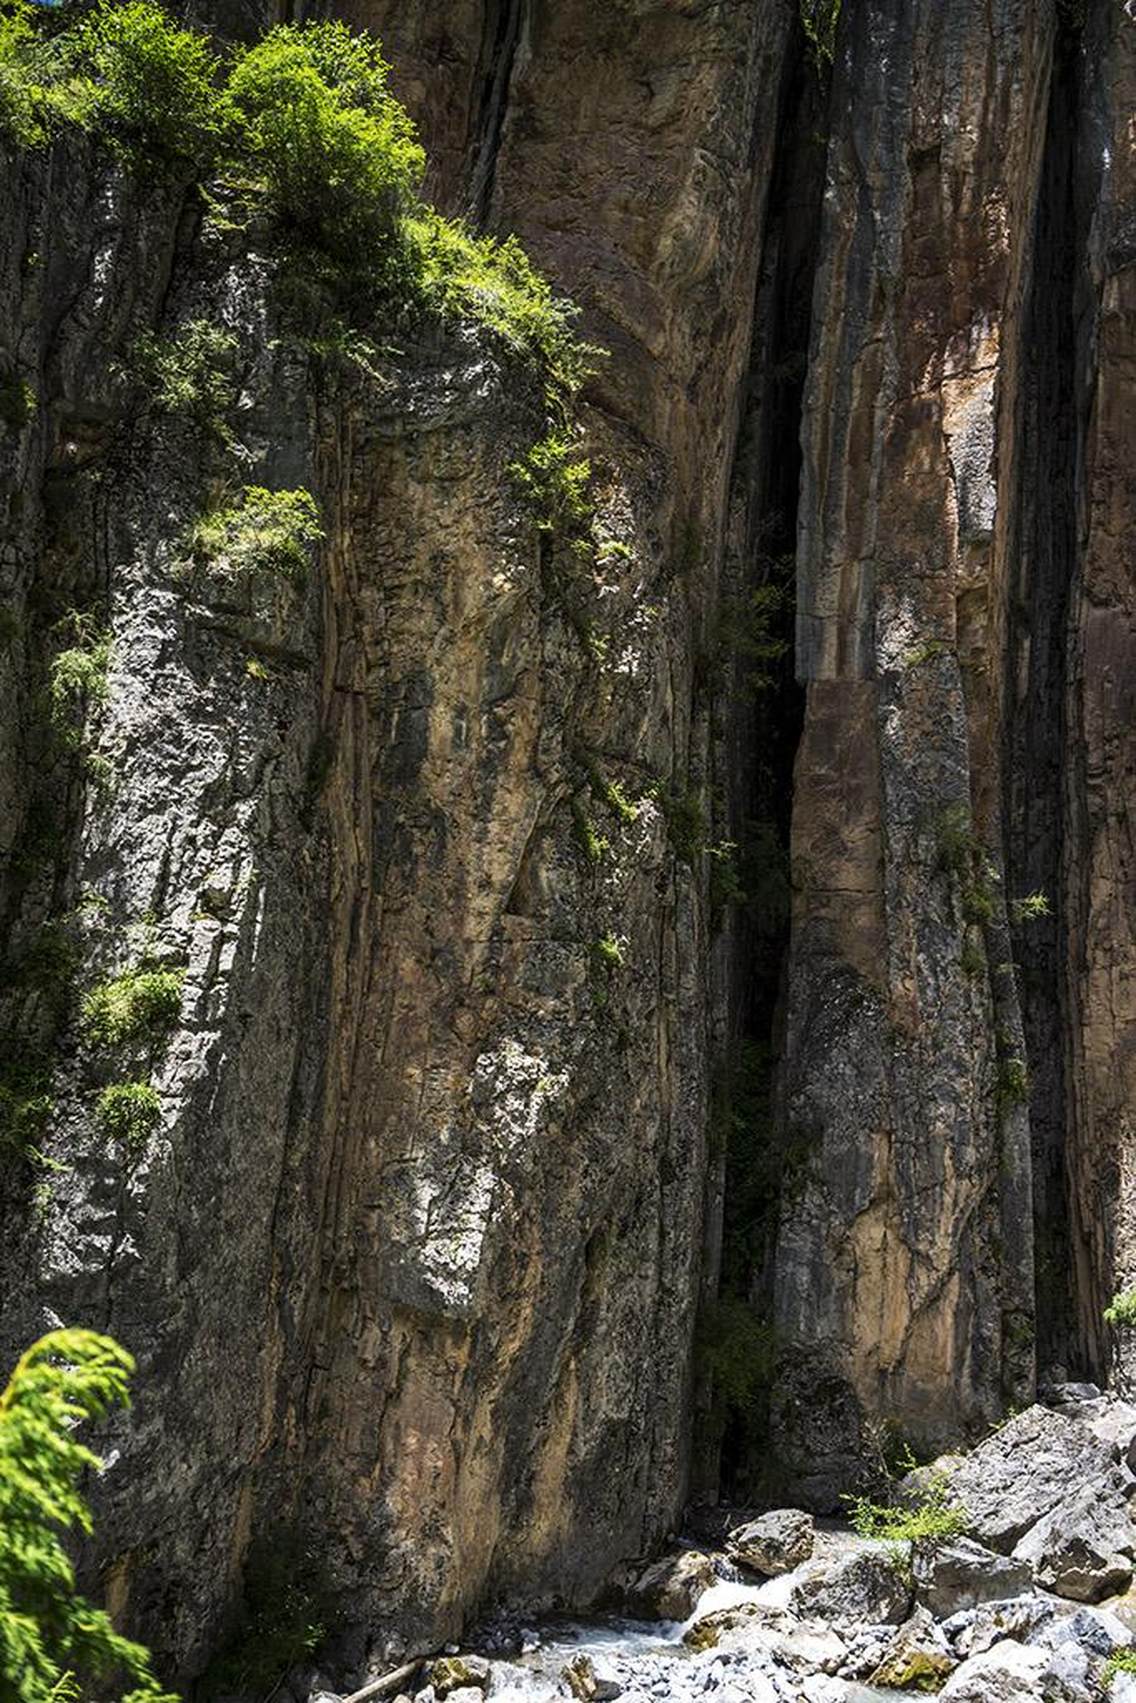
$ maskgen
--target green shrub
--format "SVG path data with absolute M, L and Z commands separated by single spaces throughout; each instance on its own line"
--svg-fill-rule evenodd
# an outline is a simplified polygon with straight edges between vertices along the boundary
M 848 1505 L 850 1522 L 859 1536 L 894 1544 L 929 1549 L 951 1537 L 962 1535 L 967 1529 L 968 1519 L 965 1509 L 952 1499 L 948 1482 L 944 1475 L 936 1474 L 930 1477 L 926 1488 L 910 1501 L 891 1505 L 877 1504 L 861 1496 L 848 1496 L 843 1498 Z
M 94 1045 L 109 1047 L 144 1038 L 160 1038 L 176 1025 L 180 1012 L 184 971 L 134 968 L 97 985 L 88 992 L 82 1003 L 82 1026 L 85 1038 Z
M 593 796 L 607 805 L 624 825 L 630 825 L 638 818 L 638 806 L 628 799 L 620 785 L 603 774 L 598 765 L 593 762 L 588 765 L 589 780 Z
M 117 1635 L 107 1614 L 76 1594 L 74 1569 L 62 1538 L 70 1530 L 91 1534 L 92 1519 L 79 1485 L 87 1473 L 101 1469 L 101 1460 L 74 1435 L 78 1423 L 101 1419 L 112 1407 L 128 1404 L 128 1383 L 135 1362 L 114 1340 L 81 1330 L 58 1330 L 39 1340 L 22 1356 L 0 1400 L 0 1678 L 4 1697 L 14 1703 L 58 1703 L 81 1694 L 79 1682 L 129 1678 L 136 1684 L 122 1703 L 177 1703 L 153 1678 L 146 1649 Z
M 1115 1328 L 1136 1326 L 1136 1287 L 1116 1293 L 1103 1313 L 1104 1321 Z
M 227 366 L 238 342 L 234 334 L 201 318 L 187 320 L 171 336 L 162 338 L 148 332 L 137 338 L 131 349 L 130 371 L 145 389 L 152 405 L 165 412 L 189 416 L 225 436 L 224 417 L 233 399 L 235 388 Z
M 76 742 L 87 711 L 105 702 L 108 695 L 108 676 L 111 653 L 111 641 L 108 634 L 95 628 L 82 616 L 70 618 L 79 643 L 58 653 L 51 663 L 49 689 L 53 725 L 71 744 Z
M 595 511 L 589 493 L 591 465 L 567 435 L 554 432 L 535 444 L 519 459 L 509 464 L 508 471 L 534 515 L 539 530 L 550 534 L 577 535 L 589 528 Z
M 119 1141 L 133 1154 L 138 1153 L 161 1120 L 161 1104 L 158 1094 L 149 1083 L 141 1081 L 111 1084 L 102 1090 L 97 1103 L 96 1114 L 99 1127 L 106 1139 Z
M 819 64 L 831 64 L 834 57 L 836 34 L 841 8 L 841 0 L 799 0 L 800 16 L 805 33 Z
M 606 837 L 599 834 L 580 799 L 574 798 L 571 805 L 575 837 L 589 864 L 598 865 L 610 849 L 610 844 Z
M 0 421 L 13 433 L 20 431 L 35 415 L 37 408 L 37 397 L 34 389 L 29 383 L 12 376 L 0 382 Z M 0 92 L 3 86 L 0 80 Z
M 1106 1692 L 1117 1674 L 1136 1674 L 1136 1649 L 1127 1648 L 1113 1651 L 1106 1660 L 1101 1675 L 1101 1685 Z
M 1042 891 L 1036 891 L 1012 901 L 1011 911 L 1016 924 L 1023 925 L 1049 916 L 1051 912 L 1047 895 Z
M 395 249 L 401 216 L 410 209 L 425 166 L 409 116 L 387 89 L 387 66 L 375 42 L 337 22 L 277 27 L 239 56 L 230 76 L 225 97 L 226 120 L 233 145 L 262 175 L 277 219 L 296 235 L 349 266 L 381 267 L 384 251 Z
M 592 949 L 594 960 L 599 967 L 610 974 L 624 964 L 624 950 L 613 934 L 608 933 L 594 943 Z
M 193 551 L 199 560 L 234 577 L 259 571 L 277 574 L 294 580 L 302 577 L 308 566 L 310 548 L 324 536 L 315 499 L 306 489 L 271 491 L 261 487 L 245 486 L 236 504 L 199 519 L 193 533 Z
M 676 856 L 690 867 L 694 866 L 700 854 L 707 849 L 708 824 L 705 807 L 698 793 L 692 789 L 680 794 L 673 792 L 665 785 L 659 784 L 653 788 L 651 794 L 657 801 L 665 819 L 669 841 Z
M 10 1064 L 0 1071 L 0 1152 L 15 1156 L 27 1156 L 43 1139 L 54 1111 L 54 1101 L 48 1089 L 47 1078 L 38 1061 L 33 1059 L 25 1065 Z
M 106 133 L 118 150 L 130 156 L 194 162 L 199 168 L 207 166 L 218 136 L 217 62 L 206 35 L 177 27 L 162 8 L 145 0 L 102 0 L 77 28 L 72 45 L 72 68 L 84 81 L 76 91 L 76 114 Z
M 472 317 L 493 329 L 514 349 L 542 363 L 555 390 L 569 395 L 579 388 L 604 352 L 576 338 L 572 327 L 578 311 L 570 302 L 558 296 L 533 266 L 515 236 L 501 240 L 475 235 L 462 224 L 444 218 L 431 208 L 420 205 L 403 225 L 410 252 L 410 266 L 426 306 L 448 317 Z M 575 453 L 562 439 L 548 439 L 552 463 Z M 589 471 L 585 462 L 582 477 L 585 485 Z

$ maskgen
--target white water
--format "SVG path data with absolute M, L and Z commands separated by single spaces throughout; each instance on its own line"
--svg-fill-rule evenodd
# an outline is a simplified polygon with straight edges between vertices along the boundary
M 708 1614 L 754 1602 L 779 1608 L 787 1602 L 795 1574 L 757 1584 L 722 1581 L 703 1594 L 693 1615 L 686 1622 L 648 1623 L 617 1619 L 563 1622 L 543 1627 L 541 1645 L 529 1654 L 509 1661 L 494 1661 L 489 1703 L 564 1703 L 568 1693 L 560 1675 L 567 1664 L 582 1655 L 589 1657 L 597 1679 L 612 1681 L 621 1687 L 620 1703 L 786 1703 L 798 1699 L 808 1703 L 896 1703 L 896 1695 L 821 1675 L 805 1678 L 780 1669 L 775 1678 L 765 1670 L 764 1654 L 755 1630 L 754 1649 L 716 1648 L 695 1652 L 683 1643 L 685 1631 Z

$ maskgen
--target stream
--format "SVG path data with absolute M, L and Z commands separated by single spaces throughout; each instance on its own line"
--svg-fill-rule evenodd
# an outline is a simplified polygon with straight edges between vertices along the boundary
M 758 1584 L 722 1581 L 702 1595 L 693 1614 L 684 1622 L 642 1622 L 617 1618 L 578 1619 L 547 1623 L 537 1628 L 541 1643 L 520 1657 L 493 1660 L 489 1703 L 565 1703 L 564 1668 L 586 1656 L 600 1685 L 596 1703 L 617 1686 L 620 1703 L 649 1703 L 653 1700 L 674 1699 L 678 1703 L 705 1698 L 708 1703 L 779 1703 L 798 1698 L 807 1703 L 896 1703 L 897 1694 L 821 1674 L 791 1677 L 770 1663 L 768 1642 L 755 1624 L 752 1637 L 725 1647 L 695 1650 L 683 1642 L 688 1629 L 711 1613 L 755 1603 L 774 1610 L 786 1607 L 796 1572 Z

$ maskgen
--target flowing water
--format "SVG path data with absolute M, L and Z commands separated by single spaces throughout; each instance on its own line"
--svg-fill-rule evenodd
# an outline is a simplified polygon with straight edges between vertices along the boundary
M 755 1602 L 775 1609 L 787 1603 L 794 1574 L 758 1585 L 723 1580 L 702 1596 L 693 1615 L 684 1623 L 645 1623 L 615 1618 L 551 1623 L 540 1629 L 540 1644 L 521 1657 L 495 1661 L 488 1703 L 564 1703 L 566 1693 L 562 1676 L 564 1668 L 584 1655 L 590 1660 L 596 1679 L 618 1687 L 620 1703 L 694 1703 L 791 1703 L 896 1703 L 896 1694 L 821 1675 L 797 1676 L 771 1665 L 767 1648 L 755 1626 L 752 1643 L 697 1651 L 682 1642 L 689 1627 L 709 1614 Z

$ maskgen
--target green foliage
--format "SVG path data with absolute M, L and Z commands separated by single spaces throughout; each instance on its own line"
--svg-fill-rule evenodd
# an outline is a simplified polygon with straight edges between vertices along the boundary
M 698 793 L 692 790 L 677 794 L 661 783 L 650 791 L 663 813 L 670 842 L 676 856 L 692 868 L 700 853 L 707 849 L 708 826 L 705 807 Z
M 540 531 L 572 538 L 587 531 L 595 514 L 589 491 L 592 466 L 566 434 L 553 432 L 535 444 L 507 469 L 533 513 Z
M 588 862 L 593 865 L 599 864 L 610 849 L 609 841 L 598 833 L 580 798 L 573 798 L 572 805 L 573 826 L 576 839 Z
M 773 1362 L 773 1334 L 768 1324 L 761 1320 L 749 1302 L 736 1296 L 723 1296 L 701 1313 L 696 1332 L 696 1351 L 700 1372 L 711 1381 L 715 1403 L 723 1414 L 736 1417 L 744 1422 L 758 1403 L 769 1381 Z
M 1136 1675 L 1136 1649 L 1128 1648 L 1113 1651 L 1106 1660 L 1101 1675 L 1101 1685 L 1106 1692 L 1115 1677 L 1120 1673 Z
M 177 27 L 161 7 L 146 0 L 102 0 L 80 24 L 70 43 L 70 69 L 82 81 L 73 85 L 73 114 L 100 128 L 117 150 L 128 157 L 206 163 L 216 143 L 218 131 L 217 64 L 207 37 L 198 32 Z
M 902 659 L 905 668 L 910 669 L 915 668 L 941 655 L 949 654 L 951 647 L 943 640 L 931 639 L 911 648 L 905 652 Z
M 0 8 L 0 139 L 21 147 L 36 147 L 44 141 L 47 133 L 44 120 L 41 75 L 42 44 L 40 34 L 35 25 L 35 8 L 23 0 L 11 0 Z
M 260 487 L 244 486 L 236 504 L 200 518 L 193 531 L 193 553 L 201 561 L 233 577 L 261 571 L 298 581 L 308 569 L 310 548 L 324 536 L 315 499 L 306 489 L 273 491 Z
M 515 350 L 536 360 L 544 367 L 554 390 L 571 395 L 591 372 L 602 351 L 575 338 L 572 327 L 577 311 L 571 303 L 556 296 L 547 281 L 535 270 L 515 236 L 499 240 L 471 233 L 464 225 L 442 217 L 432 208 L 421 206 L 403 227 L 410 254 L 410 266 L 426 306 L 444 317 L 472 316 L 495 331 Z M 539 484 L 544 473 L 555 472 L 557 465 L 586 486 L 589 468 L 584 461 L 582 474 L 564 466 L 574 452 L 566 440 L 554 436 L 544 442 L 550 446 L 548 468 L 533 468 Z M 543 449 L 538 444 L 521 465 L 522 475 L 534 452 Z M 584 495 L 578 487 L 574 497 L 569 492 L 570 503 Z
M 26 0 L 0 0 L 0 135 L 16 146 L 40 145 L 58 123 L 82 124 L 137 166 L 143 159 L 191 165 L 199 180 L 219 170 L 250 206 L 264 204 L 285 241 L 284 282 L 311 344 L 371 368 L 375 346 L 344 320 L 391 309 L 438 318 L 472 316 L 540 368 L 556 405 L 578 388 L 599 354 L 573 336 L 574 311 L 533 267 L 516 239 L 479 236 L 417 199 L 425 161 L 410 118 L 388 88 L 388 67 L 375 40 L 336 21 L 277 26 L 230 58 L 225 75 L 206 34 L 182 28 L 150 0 L 100 0 L 91 12 L 63 14 L 63 25 Z M 151 339 L 155 394 L 168 408 L 218 414 L 223 400 L 192 363 L 192 346 L 167 353 Z M 208 358 L 219 352 L 224 333 L 196 321 L 196 339 Z
M 995 872 L 973 828 L 969 810 L 963 803 L 949 807 L 940 814 L 935 826 L 935 835 L 940 866 L 959 883 L 963 916 L 966 921 L 982 926 L 992 921 L 995 913 L 995 897 L 993 887 Z
M 349 266 L 376 267 L 397 249 L 401 216 L 410 211 L 425 166 L 409 116 L 387 89 L 387 66 L 375 42 L 338 22 L 277 27 L 237 57 L 225 95 L 225 114 L 236 149 L 263 176 L 276 219 L 299 238 Z
M 87 712 L 105 702 L 108 695 L 108 676 L 111 653 L 111 640 L 107 633 L 95 627 L 87 616 L 73 615 L 67 620 L 78 643 L 57 653 L 50 666 L 49 689 L 52 724 L 65 742 L 73 746 L 79 743 Z
M 244 1584 L 245 1609 L 235 1634 L 213 1660 L 199 1684 L 203 1699 L 236 1693 L 260 1698 L 273 1693 L 287 1670 L 313 1654 L 325 1637 L 331 1596 L 315 1558 L 288 1532 L 274 1532 L 255 1547 L 246 1566 Z
M 0 1154 L 25 1157 L 31 1155 L 43 1139 L 54 1111 L 54 1102 L 49 1090 L 49 1079 L 40 1059 L 34 1054 L 26 1060 L 8 1059 L 0 1068 Z
M 116 1633 L 108 1616 L 76 1593 L 74 1570 L 61 1539 L 70 1530 L 92 1533 L 91 1515 L 79 1487 L 83 1474 L 101 1467 L 98 1457 L 75 1437 L 80 1422 L 100 1419 L 114 1406 L 128 1404 L 128 1381 L 135 1364 L 115 1341 L 83 1330 L 60 1330 L 43 1337 L 23 1354 L 0 1401 L 0 1670 L 4 1696 L 14 1703 L 55 1703 L 78 1694 L 78 1680 L 130 1679 L 137 1683 L 123 1703 L 176 1703 L 153 1679 L 147 1650 Z
M 12 376 L 0 381 L 0 421 L 13 433 L 20 431 L 35 415 L 37 407 L 37 399 L 35 391 L 29 383 Z M 2 82 L 0 82 L 0 98 L 2 98 Z M 4 28 L 0 22 L 0 31 Z
M 834 57 L 836 34 L 841 8 L 841 0 L 799 0 L 800 16 L 806 36 L 820 65 L 831 64 Z
M 149 1083 L 141 1080 L 109 1085 L 100 1094 L 96 1108 L 96 1115 L 100 1130 L 107 1139 L 121 1142 L 133 1156 L 144 1148 L 146 1141 L 160 1122 L 161 1106 L 159 1096 Z
M 1136 1287 L 1116 1293 L 1109 1304 L 1102 1314 L 1104 1321 L 1115 1328 L 1136 1326 Z
M 1011 907 L 1014 922 L 1021 925 L 1050 916 L 1051 912 L 1048 897 L 1043 891 L 1038 890 L 1013 901 Z
M 596 964 L 609 974 L 624 964 L 624 951 L 620 943 L 611 933 L 607 933 L 593 944 L 592 951 Z
M 947 1478 L 934 1473 L 916 1496 L 902 1503 L 886 1505 L 877 1504 L 862 1496 L 847 1496 L 850 1522 L 860 1537 L 928 1549 L 951 1537 L 963 1535 L 968 1525 L 966 1511 L 952 1498 Z
M 184 971 L 140 967 L 126 970 L 118 976 L 97 985 L 88 992 L 82 1003 L 82 1027 L 86 1041 L 97 1046 L 110 1047 L 145 1038 L 157 1039 L 168 1033 L 179 1019 Z
M 234 334 L 206 320 L 197 318 L 186 321 L 170 337 L 162 338 L 147 332 L 136 340 L 131 351 L 131 372 L 145 389 L 152 405 L 161 411 L 189 417 L 223 437 L 228 437 L 223 418 L 233 399 L 234 386 L 227 367 L 238 342 Z
M 786 579 L 787 570 L 784 564 L 776 563 L 778 577 L 750 590 L 746 596 L 726 601 L 719 616 L 719 642 L 739 664 L 743 687 L 752 694 L 768 691 L 778 683 L 778 667 L 791 647 L 787 632 L 787 620 L 792 610 L 792 590 Z
M 606 776 L 594 761 L 587 764 L 590 785 L 593 797 L 607 805 L 624 825 L 629 825 L 637 819 L 639 806 L 628 799 L 620 785 Z

